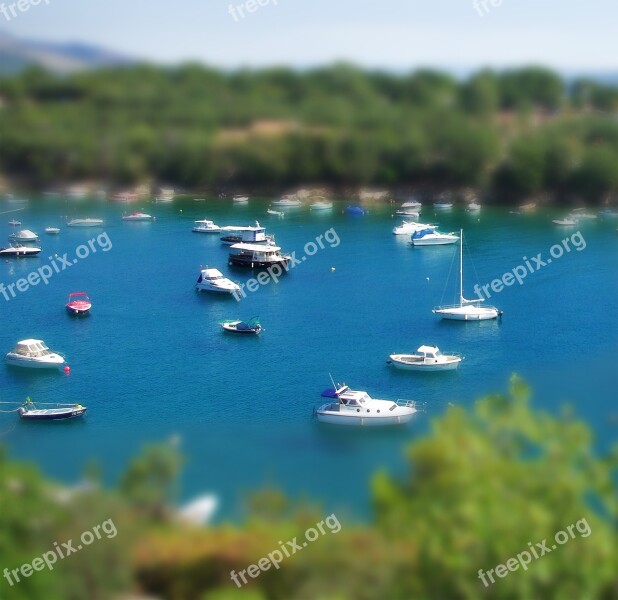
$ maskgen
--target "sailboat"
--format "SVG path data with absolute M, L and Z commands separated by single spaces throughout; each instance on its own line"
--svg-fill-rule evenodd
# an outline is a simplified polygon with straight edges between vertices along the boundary
M 502 315 L 502 311 L 492 306 L 482 306 L 483 298 L 477 298 L 473 300 L 467 300 L 463 295 L 463 228 L 460 232 L 460 250 L 459 273 L 459 304 L 446 306 L 440 306 L 433 309 L 432 312 L 444 319 L 466 321 L 476 321 L 494 319 Z

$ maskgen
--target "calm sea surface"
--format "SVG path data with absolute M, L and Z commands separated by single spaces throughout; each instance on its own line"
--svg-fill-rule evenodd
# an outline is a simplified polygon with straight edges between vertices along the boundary
M 156 223 L 123 223 L 123 205 L 46 202 L 0 217 L 0 233 L 5 243 L 13 216 L 42 237 L 43 251 L 39 257 L 0 262 L 0 281 L 7 285 L 65 253 L 73 260 L 77 247 L 105 231 L 113 247 L 105 253 L 96 242 L 97 251 L 8 302 L 0 295 L 0 353 L 8 352 L 18 340 L 34 336 L 67 355 L 71 375 L 20 370 L 0 365 L 1 400 L 5 401 L 78 402 L 89 406 L 86 419 L 63 423 L 21 423 L 15 414 L 0 414 L 0 438 L 14 458 L 34 461 L 49 475 L 71 484 L 78 480 L 85 464 L 96 458 L 111 484 L 143 444 L 179 436 L 187 460 L 182 483 L 183 499 L 215 492 L 221 499 L 220 517 L 236 516 L 245 492 L 274 484 L 293 496 L 307 496 L 321 502 L 325 509 L 360 516 L 367 514 L 370 476 L 382 467 L 397 473 L 404 468 L 403 447 L 423 433 L 450 403 L 468 406 L 485 393 L 505 391 L 511 372 L 522 374 L 533 387 L 535 406 L 554 412 L 567 402 L 595 430 L 597 447 L 604 450 L 617 438 L 618 336 L 618 221 L 591 221 L 567 230 L 550 224 L 556 213 L 519 216 L 488 208 L 475 217 L 459 210 L 441 214 L 425 209 L 422 220 L 440 223 L 442 232 L 465 228 L 464 283 L 469 298 L 475 283 L 485 284 L 541 252 L 546 259 L 552 246 L 579 230 L 587 246 L 581 252 L 574 249 L 490 300 L 505 313 L 500 321 L 464 323 L 438 321 L 430 309 L 455 298 L 458 246 L 412 249 L 407 236 L 392 236 L 394 207 L 378 207 L 362 218 L 341 213 L 343 204 L 328 212 L 312 213 L 305 209 L 288 210 L 284 219 L 265 214 L 268 203 L 256 200 L 241 208 L 213 200 L 184 201 L 167 205 L 137 204 L 129 208 L 156 215 Z M 201 265 L 216 267 L 236 281 L 247 281 L 252 273 L 227 267 L 227 251 L 217 236 L 190 232 L 194 219 L 212 218 L 218 225 L 251 224 L 258 218 L 284 249 L 302 258 L 306 244 L 333 227 L 340 242 L 309 257 L 277 283 L 264 286 L 241 301 L 196 293 L 194 287 Z M 330 385 L 329 376 L 381 399 L 416 399 L 423 411 L 405 428 L 376 431 L 354 431 L 318 425 L 311 417 L 322 389 Z M 425 342 L 466 356 L 459 371 L 434 375 L 397 372 L 384 363 L 391 352 L 411 352 Z M 222 334 L 220 320 L 259 316 L 266 331 L 257 339 Z M 94 306 L 90 318 L 72 319 L 63 309 L 69 291 L 87 291 Z M 64 215 L 106 218 L 104 229 L 64 228 Z M 45 235 L 48 225 L 63 226 L 60 236 Z

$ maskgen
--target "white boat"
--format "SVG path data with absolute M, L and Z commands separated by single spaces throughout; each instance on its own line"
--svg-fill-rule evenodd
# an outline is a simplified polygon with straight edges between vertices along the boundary
M 388 363 L 399 369 L 405 370 L 426 371 L 438 371 L 453 370 L 457 368 L 462 361 L 462 357 L 458 354 L 443 354 L 437 346 L 425 345 L 421 345 L 414 354 L 390 354 Z
M 401 206 L 401 209 L 419 209 L 422 207 L 422 203 L 417 201 L 406 201 L 408 202 L 404 202 Z
M 618 218 L 618 211 L 610 209 L 603 209 L 605 210 L 599 212 L 599 216 L 603 218 Z
M 7 223 L 12 226 L 21 226 L 22 223 L 20 221 L 14 220 L 12 220 Z
M 27 257 L 34 256 L 38 255 L 41 251 L 40 247 L 31 246 L 27 246 L 19 244 L 15 244 L 5 248 L 0 248 L 0 257 Z
M 192 229 L 193 232 L 202 233 L 217 233 L 221 232 L 221 228 L 212 221 L 210 220 L 205 219 L 194 221 L 195 225 Z
M 406 424 L 417 411 L 414 401 L 396 401 L 372 399 L 367 392 L 352 390 L 346 385 L 335 388 L 329 388 L 322 393 L 323 397 L 336 399 L 336 401 L 324 404 L 315 411 L 318 421 L 326 423 L 349 426 L 382 426 Z
M 313 202 L 310 206 L 310 210 L 316 211 L 321 210 L 329 210 L 333 208 L 333 202 L 321 200 L 320 200 Z
M 573 218 L 567 217 L 563 219 L 558 219 L 552 220 L 552 223 L 557 225 L 560 226 L 577 226 L 577 221 Z
M 400 216 L 404 216 L 410 218 L 419 218 L 421 213 L 417 210 L 411 208 L 407 208 L 405 209 L 401 209 L 397 210 L 395 214 L 399 215 Z
M 18 342 L 15 348 L 5 355 L 5 360 L 7 364 L 14 366 L 29 368 L 60 368 L 65 364 L 65 360 L 63 356 L 50 350 L 42 340 L 31 339 L 27 339 Z
M 463 295 L 463 229 L 460 232 L 460 250 L 459 273 L 459 304 L 454 305 L 442 306 L 434 308 L 432 312 L 444 319 L 450 320 L 469 321 L 477 321 L 494 319 L 502 315 L 502 311 L 492 306 L 481 306 L 484 299 L 480 298 L 473 300 L 467 300 Z
M 225 277 L 217 268 L 207 268 L 202 270 L 195 286 L 198 291 L 209 292 L 223 294 L 232 294 L 240 291 L 240 287 L 236 283 Z
M 68 222 L 66 226 L 73 227 L 100 227 L 104 225 L 104 221 L 102 219 L 92 218 L 75 218 Z
M 133 213 L 123 215 L 122 218 L 123 221 L 136 222 L 150 221 L 154 220 L 153 216 L 145 213 L 139 212 L 131 212 Z
M 433 204 L 434 209 L 437 210 L 449 210 L 453 208 L 453 203 L 449 201 L 438 201 Z
M 573 218 L 579 220 L 593 220 L 598 218 L 598 216 L 594 214 L 587 212 L 585 207 L 573 209 L 571 213 L 568 217 Z
M 273 209 L 267 209 L 267 214 L 276 216 L 283 217 L 285 213 L 281 211 L 271 210 Z
M 60 228 L 54 227 L 46 227 L 45 229 L 45 233 L 55 235 L 60 233 Z
M 175 196 L 175 190 L 168 188 L 160 188 L 160 194 L 154 199 L 155 203 L 169 203 L 173 201 Z
M 37 234 L 31 231 L 32 230 L 21 230 L 13 234 L 9 235 L 9 239 L 16 242 L 23 243 L 31 243 L 38 242 L 39 238 Z
M 435 230 L 437 226 L 406 221 L 403 221 L 402 225 L 394 227 L 392 231 L 394 235 L 410 235 L 420 230 L 427 229 L 433 229 Z
M 481 211 L 482 206 L 476 202 L 472 202 L 467 205 L 466 210 L 468 212 L 472 212 L 476 213 Z
M 461 238 L 452 232 L 447 234 L 439 232 L 434 228 L 429 228 L 415 231 L 411 237 L 411 243 L 415 246 L 429 246 L 454 244 Z
M 283 197 L 280 199 L 272 202 L 272 206 L 276 207 L 285 208 L 299 207 L 303 205 L 298 199 L 286 197 Z
M 249 200 L 249 196 L 236 195 L 232 198 L 232 202 L 236 204 L 247 204 Z
M 223 226 L 220 231 L 226 234 L 220 238 L 223 245 L 231 245 L 240 243 L 259 244 L 267 244 L 274 245 L 274 236 L 266 234 L 266 228 L 261 226 L 257 220 L 254 226 Z
M 16 197 L 12 194 L 6 194 L 5 197 L 6 202 L 10 204 L 25 204 L 29 202 L 30 201 L 26 198 L 20 198 Z
M 254 268 L 266 268 L 278 265 L 285 269 L 290 261 L 292 256 L 281 254 L 281 247 L 265 244 L 255 244 L 239 243 L 231 246 L 228 263 L 231 267 L 233 265 Z

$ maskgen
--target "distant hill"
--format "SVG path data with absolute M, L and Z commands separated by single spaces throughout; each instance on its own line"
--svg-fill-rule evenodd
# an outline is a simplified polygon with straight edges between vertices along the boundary
M 0 74 L 5 75 L 15 73 L 34 65 L 43 67 L 57 73 L 67 73 L 80 70 L 111 66 L 129 65 L 136 61 L 128 57 L 99 47 L 81 43 L 51 43 L 21 39 L 12 36 L 4 32 L 0 32 Z

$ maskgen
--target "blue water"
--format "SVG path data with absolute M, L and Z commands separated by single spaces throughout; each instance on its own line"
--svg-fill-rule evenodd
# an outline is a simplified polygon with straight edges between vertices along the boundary
M 42 236 L 44 250 L 38 258 L 0 263 L 0 280 L 6 285 L 49 262 L 49 256 L 75 255 L 76 248 L 105 231 L 113 247 L 106 252 L 95 243 L 96 252 L 7 302 L 0 296 L 0 352 L 8 352 L 17 340 L 36 336 L 67 356 L 71 374 L 39 373 L 0 366 L 1 401 L 21 401 L 28 395 L 41 402 L 78 402 L 89 406 L 86 419 L 64 423 L 21 423 L 14 414 L 0 414 L 0 438 L 15 458 L 35 461 L 48 474 L 70 484 L 78 480 L 85 464 L 94 458 L 102 465 L 106 480 L 112 484 L 142 444 L 179 436 L 187 460 L 181 485 L 184 499 L 212 491 L 221 497 L 221 517 L 237 515 L 245 493 L 265 485 L 276 485 L 292 496 L 310 496 L 328 509 L 363 517 L 368 510 L 368 480 L 380 467 L 396 472 L 404 468 L 403 446 L 424 433 L 449 403 L 469 406 L 483 394 L 505 390 L 511 373 L 518 372 L 533 385 L 536 405 L 554 413 L 567 401 L 595 431 L 597 447 L 604 450 L 616 437 L 616 357 L 618 353 L 618 222 L 586 222 L 571 230 L 551 225 L 552 213 L 524 217 L 486 208 L 479 217 L 457 211 L 436 215 L 428 209 L 422 219 L 440 223 L 443 231 L 465 228 L 465 287 L 470 298 L 474 282 L 485 284 L 540 252 L 547 258 L 550 247 L 579 229 L 587 242 L 585 250 L 570 252 L 490 300 L 505 313 L 501 321 L 462 323 L 438 321 L 430 311 L 436 304 L 452 302 L 456 294 L 457 246 L 412 249 L 407 238 L 392 236 L 393 207 L 376 208 L 364 217 L 345 215 L 339 210 L 314 214 L 304 209 L 288 210 L 285 219 L 266 215 L 267 202 L 253 201 L 243 208 L 210 201 L 136 206 L 158 217 L 155 223 L 125 223 L 120 220 L 123 206 L 105 205 L 46 204 L 1 217 L 0 234 L 9 235 L 8 220 L 14 216 Z M 193 291 L 200 265 L 217 267 L 234 280 L 247 282 L 252 273 L 227 267 L 227 251 L 216 235 L 191 233 L 193 219 L 209 218 L 220 224 L 249 224 L 258 218 L 284 249 L 302 256 L 304 245 L 333 227 L 340 242 L 336 248 L 328 244 L 276 283 L 263 286 L 240 302 Z M 377 431 L 351 431 L 318 425 L 310 416 L 322 389 L 330 385 L 329 376 L 378 397 L 416 399 L 423 411 L 405 428 Z M 421 343 L 431 343 L 466 356 L 459 372 L 429 375 L 397 372 L 385 364 L 389 353 L 414 351 Z M 241 338 L 220 332 L 220 320 L 258 315 L 266 331 L 258 338 Z M 62 223 L 65 214 L 106 218 L 104 230 L 63 228 L 59 236 L 44 235 L 44 226 Z M 63 310 L 68 292 L 88 291 L 94 303 L 90 318 L 73 319 Z

